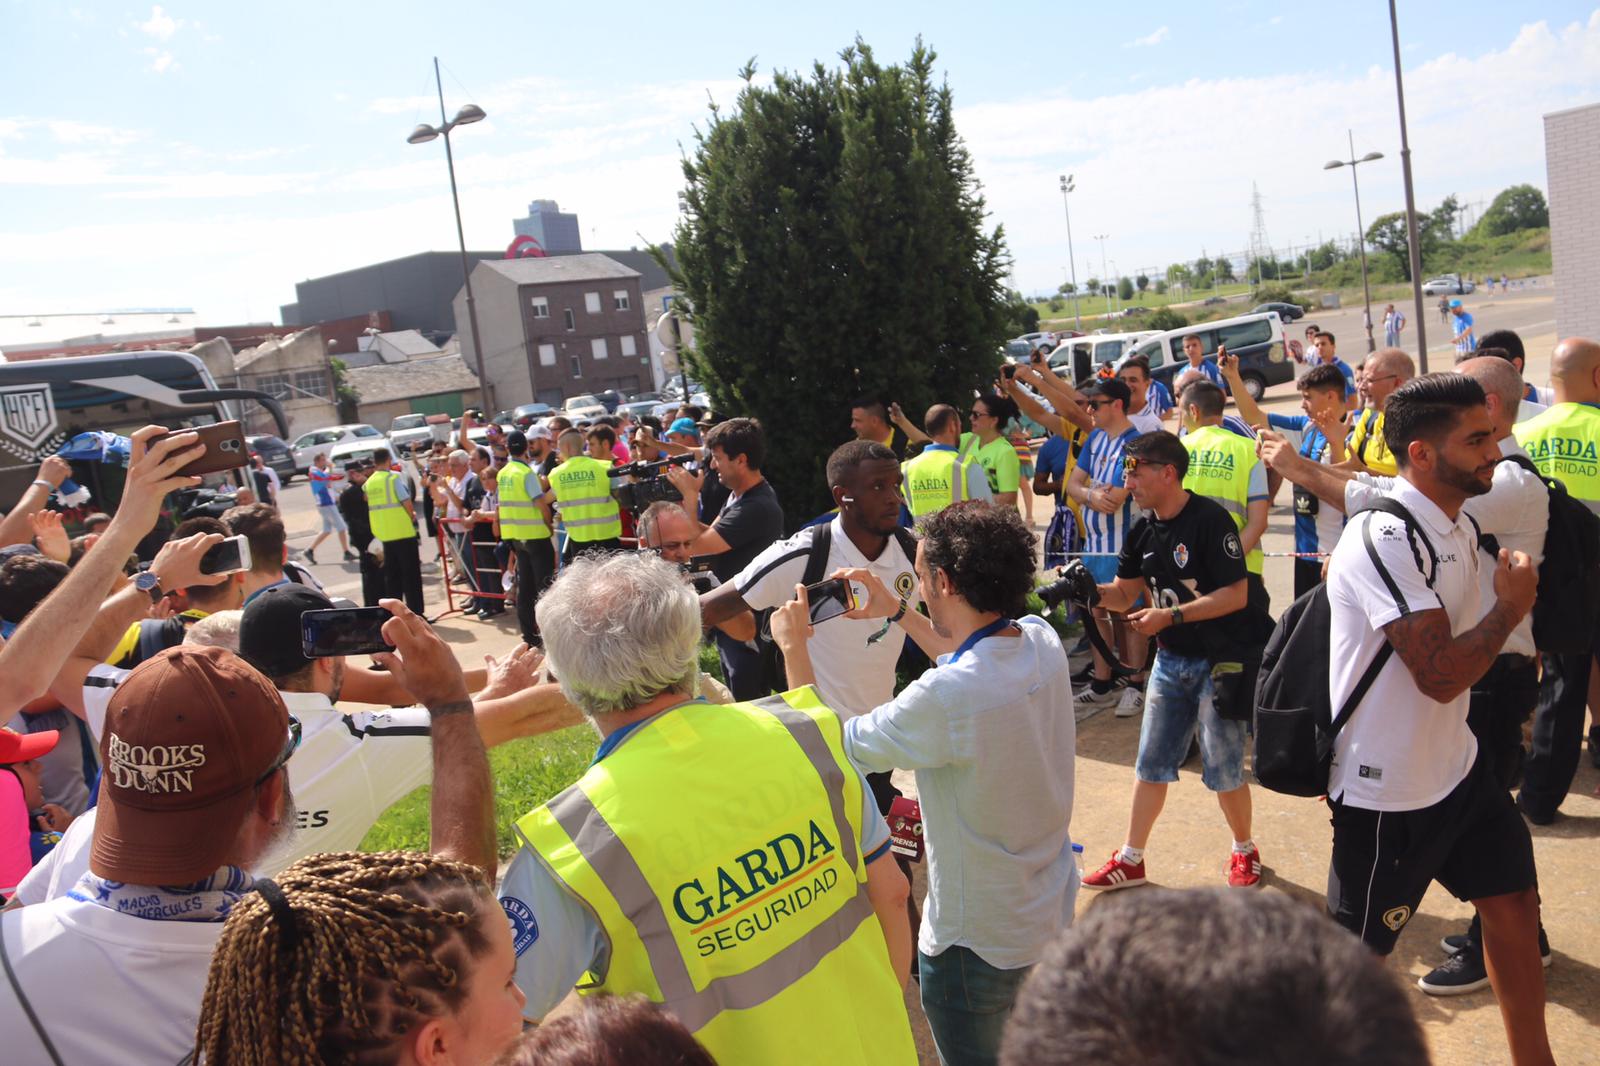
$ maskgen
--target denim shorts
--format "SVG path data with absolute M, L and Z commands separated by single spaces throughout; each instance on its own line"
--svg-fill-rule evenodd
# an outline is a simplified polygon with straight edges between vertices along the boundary
M 326 533 L 346 532 L 346 525 L 336 505 L 318 505 L 318 512 L 321 519 L 321 532 Z
M 1161 647 L 1157 652 L 1148 682 L 1135 768 L 1137 780 L 1154 783 L 1177 782 L 1179 766 L 1186 756 L 1197 726 L 1203 766 L 1202 781 L 1213 792 L 1231 791 L 1244 784 L 1244 758 L 1247 722 L 1222 720 L 1215 711 L 1209 661 L 1205 658 L 1178 656 Z

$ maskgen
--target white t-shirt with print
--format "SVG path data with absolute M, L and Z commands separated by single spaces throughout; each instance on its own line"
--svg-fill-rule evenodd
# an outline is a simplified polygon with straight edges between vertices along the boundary
M 1330 665 L 1330 705 L 1336 713 L 1387 640 L 1383 627 L 1408 614 L 1443 607 L 1454 635 L 1467 630 L 1480 620 L 1479 551 L 1472 523 L 1464 515 L 1452 520 L 1403 478 L 1388 494 L 1409 509 L 1422 532 L 1410 535 L 1403 520 L 1381 512 L 1364 512 L 1351 519 L 1331 557 L 1326 588 L 1331 610 Z M 1335 740 L 1328 796 L 1347 805 L 1378 811 L 1415 811 L 1440 802 L 1466 777 L 1476 757 L 1477 743 L 1466 722 L 1471 691 L 1465 689 L 1449 703 L 1438 703 L 1422 693 L 1398 653 L 1391 656 Z M 1427 536 L 1439 561 L 1432 589 L 1413 552 L 1411 535 Z M 1368 555 L 1365 534 L 1370 528 L 1372 544 L 1388 575 L 1387 582 Z M 1417 541 L 1423 568 L 1431 565 L 1427 549 Z
M 844 719 L 870 711 L 892 699 L 896 664 L 906 639 L 901 627 L 892 625 L 884 638 L 871 646 L 866 641 L 883 627 L 883 619 L 834 618 L 816 625 L 807 645 L 822 701 Z M 804 576 L 816 525 L 768 547 L 733 579 L 744 602 L 754 610 L 772 609 L 794 598 L 795 588 Z M 893 536 L 875 560 L 868 560 L 842 530 L 840 518 L 831 520 L 831 544 L 824 578 L 838 568 L 864 568 L 872 571 L 890 591 L 907 600 L 908 610 L 915 610 L 921 601 L 913 564 Z

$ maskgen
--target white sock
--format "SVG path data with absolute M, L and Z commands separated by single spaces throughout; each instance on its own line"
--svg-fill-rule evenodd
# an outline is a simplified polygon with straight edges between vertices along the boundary
M 1130 865 L 1137 865 L 1143 862 L 1144 849 L 1136 849 L 1125 843 L 1121 848 L 1119 856 L 1122 861 Z
M 1252 839 L 1248 839 L 1244 841 L 1235 841 L 1232 847 L 1233 853 L 1243 854 L 1247 854 L 1256 848 Z

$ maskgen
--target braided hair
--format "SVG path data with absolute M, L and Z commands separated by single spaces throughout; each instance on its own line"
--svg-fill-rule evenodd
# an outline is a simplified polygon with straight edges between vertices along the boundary
M 426 1022 L 458 1010 L 466 995 L 473 961 L 489 950 L 480 919 L 494 903 L 491 886 L 477 867 L 425 854 L 398 851 L 379 853 L 327 853 L 301 859 L 232 908 L 213 955 L 197 1031 L 197 1059 L 218 1066 L 314 1066 L 334 1063 L 367 1066 L 397 1062 L 401 1040 Z

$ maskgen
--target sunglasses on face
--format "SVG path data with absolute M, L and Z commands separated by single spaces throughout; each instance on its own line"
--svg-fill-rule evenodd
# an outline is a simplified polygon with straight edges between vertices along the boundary
M 284 767 L 301 743 L 302 737 L 302 723 L 297 717 L 291 714 L 288 718 L 288 730 L 285 744 L 280 753 L 266 771 L 254 783 L 259 786 Z
M 1149 468 L 1173 465 L 1130 456 L 1123 459 L 1123 466 L 1125 474 L 1132 474 L 1142 467 Z
M 969 416 L 974 419 L 979 418 L 986 418 L 991 416 L 988 412 L 975 408 L 969 412 Z

